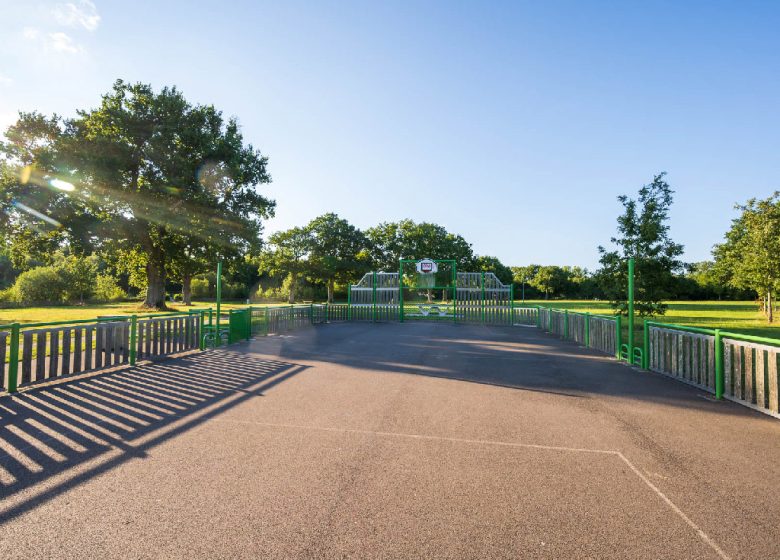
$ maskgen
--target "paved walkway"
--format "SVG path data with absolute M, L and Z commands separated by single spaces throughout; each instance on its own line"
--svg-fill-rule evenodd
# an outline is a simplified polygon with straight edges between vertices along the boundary
M 350 557 L 375 558 L 778 558 L 780 552 L 780 422 L 731 403 L 716 403 L 699 391 L 660 376 L 637 371 L 531 328 L 496 328 L 422 323 L 326 325 L 230 347 L 0 398 L 0 556 L 4 558 L 290 558 Z

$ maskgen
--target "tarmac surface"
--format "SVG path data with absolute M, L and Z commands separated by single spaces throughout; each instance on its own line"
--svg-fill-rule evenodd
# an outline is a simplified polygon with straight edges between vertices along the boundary
M 716 402 L 699 390 L 655 374 L 637 370 L 532 328 L 501 328 L 430 323 L 325 325 L 72 381 L 0 398 L 0 558 L 687 558 L 780 558 L 780 422 L 730 402 Z

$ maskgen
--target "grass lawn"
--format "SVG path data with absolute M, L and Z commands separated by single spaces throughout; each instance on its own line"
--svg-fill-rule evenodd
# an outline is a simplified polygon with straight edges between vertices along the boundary
M 717 328 L 740 333 L 775 338 L 780 338 L 780 323 L 769 324 L 755 302 L 751 301 L 669 301 L 666 315 L 652 318 L 654 321 L 706 328 Z M 526 304 L 602 314 L 613 314 L 609 302 L 584 300 L 526 300 Z M 641 328 L 642 319 L 637 318 L 636 325 Z M 516 305 L 523 305 L 520 301 Z
M 148 314 L 148 310 L 141 309 L 136 302 L 122 302 L 124 303 L 104 304 L 71 305 L 39 307 L 27 307 L 0 309 L 0 324 L 5 325 L 16 322 L 22 324 L 60 321 L 93 319 L 99 316 L 112 315 Z M 168 305 L 172 311 L 183 311 L 201 309 L 216 308 L 215 301 L 207 302 L 194 302 L 192 306 L 185 306 L 179 303 L 169 302 Z M 224 312 L 236 308 L 246 307 L 246 302 L 223 302 L 221 307 Z M 258 307 L 265 304 L 252 304 Z
M 775 326 L 770 326 L 754 302 L 750 301 L 677 301 L 669 303 L 667 314 L 653 319 L 657 321 L 708 328 L 718 328 L 753 335 L 780 338 L 780 322 Z M 71 320 L 92 319 L 102 315 L 126 315 L 146 313 L 134 302 L 123 303 L 84 305 L 14 308 L 0 309 L 0 324 L 6 325 L 17 321 L 21 324 Z M 601 314 L 612 314 L 609 303 L 604 301 L 578 300 L 526 300 L 526 305 L 541 305 L 549 307 Z M 181 311 L 214 308 L 216 303 L 210 302 L 196 302 L 189 307 L 176 303 L 168 303 L 172 310 Z M 224 311 L 247 306 L 244 302 L 227 302 L 221 305 Z M 256 306 L 272 305 L 277 306 L 284 304 L 275 303 L 271 304 L 252 304 Z M 637 327 L 641 328 L 642 320 L 637 318 Z M 515 305 L 522 306 L 522 302 L 516 300 Z

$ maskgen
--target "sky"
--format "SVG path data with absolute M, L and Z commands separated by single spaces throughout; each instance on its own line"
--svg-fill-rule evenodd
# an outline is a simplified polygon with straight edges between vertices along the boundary
M 302 224 L 323 213 L 334 212 L 361 228 L 406 218 L 438 223 L 468 239 L 477 254 L 498 256 L 506 265 L 551 264 L 598 267 L 598 245 L 609 245 L 621 208 L 616 196 L 633 194 L 662 170 L 676 193 L 670 220 L 672 238 L 685 246 L 685 261 L 706 260 L 737 214 L 733 205 L 780 189 L 780 1 L 699 1 L 373 2 L 243 2 L 75 0 L 71 2 L 0 0 L 0 129 L 5 130 L 20 110 L 74 116 L 77 109 L 95 108 L 116 79 L 179 87 L 191 102 L 210 104 L 239 120 L 245 139 L 268 156 L 272 183 L 261 190 L 277 202 L 276 216 L 266 224 L 266 234 Z

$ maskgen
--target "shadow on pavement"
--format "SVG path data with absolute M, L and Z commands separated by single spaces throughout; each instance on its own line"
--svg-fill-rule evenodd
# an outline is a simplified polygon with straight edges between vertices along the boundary
M 205 352 L 36 388 L 17 395 L 0 398 L 0 498 L 7 499 L 37 484 L 46 489 L 0 510 L 1 524 L 70 489 L 133 458 L 144 457 L 148 450 L 191 429 L 301 372 L 304 367 L 285 361 L 261 359 L 245 353 L 246 345 L 229 349 Z

